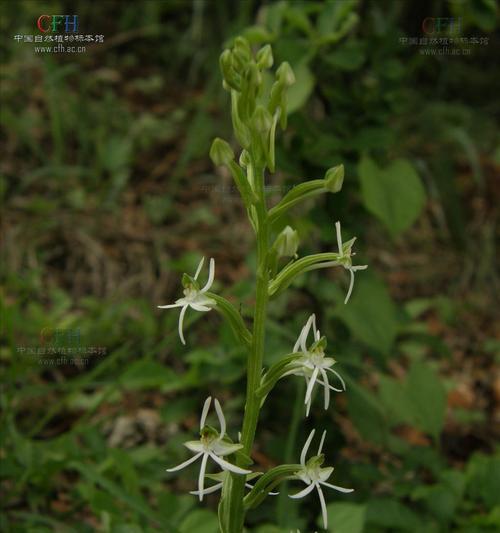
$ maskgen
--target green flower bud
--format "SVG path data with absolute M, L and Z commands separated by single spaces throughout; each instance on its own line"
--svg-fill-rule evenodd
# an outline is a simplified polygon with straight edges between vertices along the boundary
M 213 162 L 217 166 L 228 165 L 234 158 L 234 153 L 232 149 L 229 144 L 225 141 L 219 138 L 215 138 L 212 144 L 209 155 Z
M 233 49 L 234 58 L 240 66 L 243 66 L 250 61 L 251 57 L 252 57 L 250 45 L 246 39 L 240 36 L 235 39 Z
M 244 149 L 241 153 L 239 159 L 239 164 L 244 168 L 246 168 L 251 162 L 250 155 L 248 151 Z
M 273 246 L 277 253 L 278 257 L 294 257 L 297 252 L 299 244 L 299 237 L 297 231 L 293 229 L 289 226 L 286 226 L 277 237 L 275 242 Z
M 270 113 L 262 105 L 258 105 L 256 109 L 252 118 L 254 126 L 258 132 L 265 134 L 269 133 L 272 123 L 272 117 Z
M 236 90 L 240 90 L 241 82 L 239 76 L 234 69 L 233 63 L 233 59 L 232 55 L 230 51 L 226 49 L 221 55 L 219 61 L 220 67 L 225 85 L 224 87 L 226 90 L 227 86 Z
M 291 67 L 288 62 L 283 62 L 277 70 L 276 73 L 277 78 L 286 86 L 290 86 L 294 84 L 296 80 L 295 81 L 295 76 Z
M 272 49 L 269 44 L 263 47 L 257 52 L 256 57 L 257 64 L 260 69 L 266 69 L 272 67 L 273 63 L 273 58 Z
M 330 192 L 335 193 L 340 191 L 342 187 L 344 178 L 344 167 L 342 164 L 335 167 L 330 168 L 326 173 L 324 178 L 325 182 L 325 188 Z

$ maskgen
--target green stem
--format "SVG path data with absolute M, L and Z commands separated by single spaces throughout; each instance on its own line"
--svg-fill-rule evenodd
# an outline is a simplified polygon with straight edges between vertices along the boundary
M 267 314 L 269 274 L 268 269 L 268 260 L 269 240 L 268 219 L 264 191 L 264 169 L 254 165 L 256 188 L 259 201 L 255 207 L 257 216 L 257 263 L 256 296 L 251 347 L 249 353 L 247 364 L 247 382 L 246 401 L 241 440 L 243 452 L 250 457 L 253 444 L 260 411 L 260 398 L 256 393 L 261 379 L 265 337 L 265 327 Z M 243 531 L 244 517 L 243 499 L 244 495 L 244 477 L 233 474 L 227 492 L 227 500 L 225 504 L 227 510 L 228 522 L 225 528 L 229 533 L 239 533 Z

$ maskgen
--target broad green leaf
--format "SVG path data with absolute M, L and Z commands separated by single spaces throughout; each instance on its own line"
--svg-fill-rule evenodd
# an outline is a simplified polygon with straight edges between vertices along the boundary
M 429 366 L 421 362 L 415 362 L 410 369 L 407 383 L 408 391 L 413 407 L 415 419 L 415 424 L 421 429 L 429 433 L 437 440 L 442 429 L 444 419 L 446 404 L 446 393 L 443 385 L 437 373 Z
M 352 503 L 332 503 L 327 506 L 328 520 L 328 530 L 332 533 L 362 533 L 365 522 L 366 506 L 364 505 Z M 318 524 L 322 525 L 321 515 L 318 519 Z
M 179 533 L 218 533 L 219 529 L 218 524 L 218 518 L 214 512 L 206 510 L 197 510 L 188 515 L 188 516 L 182 523 L 179 529 Z
M 353 294 L 348 304 L 336 307 L 335 313 L 351 330 L 353 335 L 368 345 L 384 354 L 388 355 L 398 332 L 398 323 L 397 310 L 383 282 L 366 272 L 361 272 L 356 275 Z
M 500 456 L 489 457 L 481 454 L 477 454 L 472 457 L 468 464 L 466 469 L 467 489 L 467 494 L 475 500 L 480 500 L 489 507 L 497 503 L 500 492 Z
M 364 388 L 359 385 L 345 374 L 344 378 L 347 384 L 348 393 L 348 408 L 349 416 L 356 428 L 365 439 L 378 444 L 384 444 L 387 436 L 387 425 L 383 409 L 378 400 L 368 389 Z
M 457 508 L 462 498 L 465 484 L 464 474 L 460 472 L 451 470 L 443 472 L 440 476 L 440 482 L 431 486 L 425 485 L 418 486 L 414 491 L 412 495 L 413 500 L 423 501 L 431 513 L 436 516 L 439 520 L 445 523 L 449 521 L 455 516 Z
M 180 388 L 182 385 L 180 379 L 172 370 L 161 364 L 150 360 L 140 360 L 132 363 L 122 375 L 120 380 L 125 388 L 130 389 L 144 389 L 157 388 L 169 384 L 177 384 Z
M 413 167 L 407 160 L 401 159 L 395 160 L 387 168 L 380 168 L 371 158 L 364 156 L 358 166 L 363 201 L 367 209 L 380 219 L 394 238 L 410 227 L 416 220 L 425 204 L 425 190 L 417 173 Z
M 387 498 L 378 498 L 369 501 L 366 516 L 366 520 L 369 524 L 373 524 L 381 527 L 385 529 L 396 528 L 401 530 L 414 532 L 420 526 L 420 521 L 417 515 L 407 507 L 399 502 L 395 499 Z
M 405 384 L 387 376 L 380 375 L 379 382 L 379 396 L 381 401 L 390 415 L 390 421 L 392 425 L 403 423 L 413 423 L 415 418 L 413 405 L 406 389 Z

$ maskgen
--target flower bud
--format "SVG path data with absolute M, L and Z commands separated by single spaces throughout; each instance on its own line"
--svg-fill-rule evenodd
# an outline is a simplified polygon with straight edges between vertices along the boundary
M 217 166 L 228 165 L 234 158 L 234 153 L 232 149 L 229 144 L 225 141 L 219 138 L 215 138 L 212 144 L 209 155 L 213 162 Z
M 272 49 L 269 44 L 263 47 L 257 52 L 256 57 L 257 64 L 260 69 L 266 69 L 272 67 L 273 63 L 273 58 Z
M 230 51 L 226 49 L 221 55 L 219 59 L 219 63 L 225 85 L 236 90 L 240 90 L 240 81 L 239 76 L 234 69 L 232 55 Z
M 295 83 L 295 76 L 291 67 L 288 62 L 283 62 L 277 70 L 276 73 L 277 78 L 285 85 L 290 86 Z
M 344 178 L 344 167 L 342 164 L 335 167 L 330 168 L 325 175 L 325 188 L 330 192 L 335 193 L 340 191 L 342 187 Z
M 257 131 L 264 134 L 268 133 L 271 127 L 272 123 L 272 118 L 269 112 L 262 105 L 258 105 L 256 109 L 253 116 L 253 123 Z
M 299 244 L 299 237 L 297 231 L 293 229 L 289 226 L 286 226 L 277 237 L 275 242 L 273 246 L 275 249 L 279 257 L 294 257 L 297 252 Z
M 246 168 L 251 162 L 250 155 L 248 151 L 244 149 L 241 153 L 239 159 L 239 163 L 241 167 Z
M 247 40 L 240 36 L 235 39 L 233 49 L 233 53 L 236 61 L 242 66 L 249 62 L 251 58 L 251 49 L 249 44 Z

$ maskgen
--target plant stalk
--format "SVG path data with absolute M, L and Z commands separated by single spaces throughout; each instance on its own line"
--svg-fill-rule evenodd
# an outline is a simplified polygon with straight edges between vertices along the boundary
M 268 217 L 264 192 L 264 168 L 254 165 L 254 171 L 256 190 L 259 200 L 256 206 L 257 222 L 257 260 L 256 295 L 253 326 L 252 341 L 247 363 L 247 384 L 245 409 L 241 439 L 244 453 L 250 457 L 253 444 L 260 411 L 260 398 L 255 394 L 260 384 L 264 351 L 265 335 L 265 329 L 267 314 L 269 274 L 268 269 L 268 258 L 269 240 Z M 227 493 L 228 523 L 224 529 L 231 533 L 239 533 L 243 532 L 244 518 L 243 500 L 244 494 L 244 477 L 232 474 Z

